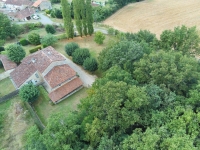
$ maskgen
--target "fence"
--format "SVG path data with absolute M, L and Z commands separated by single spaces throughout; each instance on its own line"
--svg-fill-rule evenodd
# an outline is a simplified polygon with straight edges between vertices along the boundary
M 25 106 L 29 111 L 31 115 L 34 120 L 35 123 L 41 131 L 44 130 L 45 127 L 36 113 L 33 109 L 31 105 L 27 102 L 23 103 L 25 104 Z
M 0 98 L 0 103 L 2 103 L 6 101 L 11 99 L 12 97 L 16 96 L 19 92 L 19 90 L 15 90 L 17 91 L 14 91 Z

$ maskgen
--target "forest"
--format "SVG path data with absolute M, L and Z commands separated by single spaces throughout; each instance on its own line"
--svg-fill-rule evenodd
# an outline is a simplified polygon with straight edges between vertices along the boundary
M 200 38 L 198 32 L 195 27 L 188 27 L 184 26 L 176 27 L 172 30 L 164 30 L 158 39 L 155 34 L 145 30 L 141 30 L 136 33 L 119 33 L 116 35 L 117 41 L 111 42 L 99 55 L 98 59 L 99 65 L 99 69 L 104 72 L 102 78 L 98 78 L 88 91 L 88 96 L 81 100 L 77 110 L 68 114 L 54 114 L 49 119 L 46 127 L 42 132 L 34 125 L 27 131 L 25 136 L 27 149 L 54 150 L 129 150 L 168 150 L 196 150 L 200 148 L 200 127 L 199 96 L 200 86 L 199 82 L 200 78 L 200 67 L 198 57 L 200 51 L 199 46 Z

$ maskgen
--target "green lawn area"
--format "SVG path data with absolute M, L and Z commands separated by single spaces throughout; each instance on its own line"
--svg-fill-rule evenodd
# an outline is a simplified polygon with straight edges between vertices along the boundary
M 0 67 L 0 74 L 4 72 L 5 71 L 3 67 Z
M 51 115 L 55 113 L 62 112 L 60 113 L 65 113 L 67 115 L 69 112 L 77 109 L 77 105 L 80 101 L 80 99 L 85 98 L 87 95 L 87 88 L 84 88 L 69 97 L 59 103 L 55 105 L 50 104 L 48 100 L 45 100 L 44 96 L 41 93 L 38 99 L 34 104 L 34 107 L 38 115 L 43 123 L 44 124 L 46 125 L 47 124 L 47 120 L 49 117 Z
M 8 78 L 1 80 L 0 83 L 0 97 L 4 96 L 15 90 L 15 89 L 10 79 Z

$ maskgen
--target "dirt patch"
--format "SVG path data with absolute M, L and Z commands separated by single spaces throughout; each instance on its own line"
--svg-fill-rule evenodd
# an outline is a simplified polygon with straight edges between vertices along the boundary
M 126 6 L 118 11 L 113 15 L 104 21 L 104 24 L 114 27 L 114 28 L 124 32 L 133 32 L 133 33 L 138 31 L 141 29 L 145 29 L 150 31 L 156 34 L 157 36 L 161 34 L 163 30 L 170 29 L 172 29 L 177 26 L 185 25 L 190 27 L 192 26 L 196 26 L 200 31 L 200 11 L 199 7 L 200 5 L 200 1 L 198 0 L 177 0 L 179 1 L 173 0 L 146 0 L 144 1 L 130 4 Z
M 16 101 L 18 102 L 13 103 L 7 111 L 7 114 L 3 130 L 3 134 L 2 132 L 1 135 L 5 135 L 1 137 L 1 144 L 0 148 L 2 148 L 5 150 L 17 150 L 22 149 L 23 145 L 23 136 L 25 132 L 30 125 L 30 122 L 28 121 L 27 120 L 28 111 L 24 109 L 24 108 L 21 102 L 20 101 Z

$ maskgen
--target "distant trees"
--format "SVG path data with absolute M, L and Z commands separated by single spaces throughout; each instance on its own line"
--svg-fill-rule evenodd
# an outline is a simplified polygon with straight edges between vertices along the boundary
M 64 22 L 64 26 L 67 37 L 68 38 L 73 38 L 74 36 L 74 26 L 72 21 L 71 14 L 70 6 L 67 0 L 61 0 L 62 10 L 62 14 Z
M 20 45 L 16 44 L 10 44 L 12 45 L 8 45 L 6 48 L 7 54 L 9 59 L 18 64 L 20 63 L 23 58 L 24 58 L 26 54 L 24 50 Z
M 37 87 L 31 83 L 29 84 L 25 84 L 27 85 L 22 86 L 19 92 L 19 95 L 22 100 L 28 102 L 34 102 L 36 99 L 37 101 L 37 99 L 39 95 L 39 91 Z
M 69 42 L 71 43 L 67 43 L 65 46 L 65 52 L 70 56 L 72 56 L 73 52 L 80 47 L 79 46 L 78 44 L 74 42 Z
M 56 31 L 53 25 L 49 25 L 49 24 L 45 26 L 45 29 L 47 33 L 49 33 L 54 34 Z
M 98 31 L 96 32 L 95 33 L 95 37 L 94 41 L 98 44 L 103 44 L 104 38 L 105 40 L 105 36 L 102 32 Z
M 40 35 L 38 33 L 32 32 L 28 34 L 28 40 L 31 44 L 36 45 L 40 44 Z

